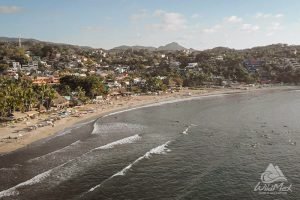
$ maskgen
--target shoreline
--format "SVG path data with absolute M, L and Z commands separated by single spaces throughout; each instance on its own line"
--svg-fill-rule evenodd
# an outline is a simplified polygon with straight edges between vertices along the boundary
M 273 87 L 265 87 L 259 88 L 255 87 L 248 89 L 229 89 L 225 88 L 219 89 L 208 88 L 196 90 L 184 89 L 178 92 L 159 95 L 157 96 L 142 96 L 122 97 L 119 99 L 115 99 L 110 102 L 111 103 L 106 105 L 92 104 L 88 104 L 79 109 L 86 110 L 93 110 L 93 113 L 87 113 L 79 117 L 70 117 L 64 118 L 56 122 L 54 127 L 50 126 L 46 126 L 29 132 L 25 132 L 17 131 L 28 126 L 28 123 L 37 123 L 37 119 L 24 122 L 20 122 L 11 127 L 0 127 L 0 155 L 5 155 L 25 147 L 33 143 L 57 134 L 77 124 L 84 123 L 98 119 L 98 118 L 112 113 L 158 103 L 174 100 L 187 100 L 191 98 L 210 96 L 214 95 L 246 93 L 256 91 L 270 90 L 291 89 L 299 88 L 300 87 L 286 86 L 275 86 Z M 52 114 L 43 114 L 39 120 L 50 116 Z

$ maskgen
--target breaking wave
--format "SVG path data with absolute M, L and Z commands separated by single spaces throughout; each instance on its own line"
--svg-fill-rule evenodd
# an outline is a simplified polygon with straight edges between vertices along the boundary
M 188 131 L 190 127 L 187 127 L 182 133 L 182 134 L 187 135 L 188 133 Z
M 198 125 L 192 124 L 188 126 L 182 133 L 182 134 L 187 135 L 188 135 L 188 132 L 191 127 L 194 127 Z
M 137 164 L 139 162 L 144 159 L 148 159 L 153 155 L 165 154 L 170 151 L 168 148 L 167 148 L 171 141 L 169 141 L 164 144 L 154 148 L 149 151 L 124 168 L 120 171 L 116 173 L 101 183 L 102 184 L 97 185 L 89 190 L 88 192 L 91 192 L 98 188 L 103 184 L 114 177 L 118 176 L 122 176 L 126 174 L 127 173 L 129 169 L 131 169 L 133 165 Z
M 72 129 L 68 130 L 67 130 L 60 133 L 55 136 L 55 137 L 59 137 L 64 135 L 69 134 L 72 132 Z
M 19 187 L 31 185 L 41 182 L 43 180 L 48 177 L 53 169 L 51 169 L 34 177 L 13 187 L 6 190 L 0 192 L 0 198 L 11 196 L 15 196 L 19 194 L 18 190 L 17 190 Z
M 6 197 L 19 195 L 18 187 L 19 188 L 24 186 L 33 185 L 42 181 L 48 177 L 50 176 L 51 172 L 55 169 L 59 168 L 73 161 L 79 157 L 69 160 L 69 161 L 49 170 L 38 175 L 28 180 L 8 189 L 0 192 L 0 198 Z M 105 146 L 98 147 L 82 155 L 83 156 L 95 150 L 104 149 L 108 149 L 112 148 L 117 145 L 132 143 L 136 141 L 142 139 L 140 138 L 142 137 L 137 134 L 132 136 L 104 145 Z M 79 140 L 70 145 L 58 150 L 30 160 L 27 162 L 32 162 L 40 159 L 50 155 L 64 150 L 72 146 L 77 144 L 81 141 Z M 152 149 L 153 153 L 156 153 L 153 151 Z
M 31 163 L 32 162 L 42 159 L 46 158 L 46 157 L 54 154 L 57 153 L 61 152 L 71 147 L 80 143 L 81 141 L 79 140 L 65 147 L 49 153 L 35 158 L 28 160 L 27 162 Z
M 62 164 L 42 173 L 37 175 L 30 179 L 17 185 L 6 190 L 1 191 L 0 194 L 0 198 L 6 197 L 19 195 L 18 187 L 19 188 L 24 186 L 28 186 L 36 184 L 44 180 L 51 175 L 52 171 L 59 168 L 64 166 L 69 163 L 75 160 L 77 158 L 73 159 L 72 159 Z
M 94 121 L 96 120 L 91 120 L 89 121 L 76 124 L 67 130 L 65 130 L 61 132 L 54 136 L 56 137 L 65 136 L 63 135 L 69 134 L 73 131 L 71 130 L 75 130 L 81 128 L 81 127 Z
M 136 110 L 138 109 L 151 107 L 165 105 L 163 104 L 168 104 L 180 102 L 192 100 L 202 99 L 202 98 L 219 97 L 229 95 L 231 94 L 221 93 L 223 94 L 211 94 L 199 96 L 192 96 L 192 97 L 176 99 L 164 101 L 156 103 L 154 103 L 146 105 L 139 106 L 132 108 L 127 109 L 119 111 L 113 112 L 103 116 L 102 118 L 103 118 L 114 115 L 130 111 Z
M 7 168 L 5 167 L 0 169 L 0 172 L 4 171 L 3 172 L 17 170 L 19 170 L 17 169 L 23 166 L 20 164 L 14 164 L 13 167 L 9 167 Z
M 93 150 L 107 149 L 110 149 L 117 145 L 128 144 L 129 144 L 141 139 L 141 135 L 140 137 L 137 133 L 136 135 L 132 136 L 122 139 L 116 141 L 105 145 L 103 146 L 98 147 Z
M 117 133 L 124 132 L 128 133 L 132 132 L 141 131 L 144 129 L 144 126 L 136 124 L 124 123 L 106 123 L 104 124 L 94 123 L 94 130 L 93 128 L 92 134 L 105 134 L 113 132 L 119 132 Z
M 151 155 L 156 154 L 165 154 L 165 153 L 170 151 L 167 147 L 170 142 L 171 141 L 169 141 L 164 144 L 154 148 L 149 151 L 144 155 L 140 157 L 132 163 L 130 164 L 119 172 L 113 175 L 112 177 L 118 176 L 122 176 L 126 174 L 126 173 L 133 165 L 137 163 L 141 160 L 147 158 L 147 159 L 151 157 Z
M 68 128 L 61 131 L 57 132 L 58 133 L 44 140 L 43 143 L 47 143 L 47 142 L 56 138 L 59 137 L 72 133 L 72 131 L 80 128 L 83 126 L 92 122 L 95 121 L 94 119 L 89 121 L 76 124 Z

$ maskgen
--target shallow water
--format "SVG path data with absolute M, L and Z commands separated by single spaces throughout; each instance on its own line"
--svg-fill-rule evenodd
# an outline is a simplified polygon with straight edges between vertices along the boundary
M 28 147 L 13 153 L 0 157 L 0 196 L 4 199 L 88 199 L 221 199 L 300 199 L 299 189 L 300 179 L 299 159 L 300 129 L 300 93 L 292 91 L 268 91 L 229 95 L 224 95 L 191 99 L 187 101 L 175 101 L 165 104 L 160 103 L 153 106 L 148 106 L 123 112 L 118 112 L 102 117 L 95 121 L 65 130 L 54 137 L 40 141 Z M 285 194 L 264 195 L 254 191 L 255 187 L 269 163 L 278 165 L 292 187 L 292 191 Z

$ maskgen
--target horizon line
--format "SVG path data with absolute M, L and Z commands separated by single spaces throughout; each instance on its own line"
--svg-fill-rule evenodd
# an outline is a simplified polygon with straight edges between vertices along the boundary
M 97 47 L 88 45 L 76 44 L 75 44 L 71 42 L 50 41 L 45 40 L 36 38 L 28 37 L 17 37 L 11 36 L 13 37 L 5 36 L 0 36 L 0 38 L 17 39 L 33 40 L 37 40 L 39 42 L 50 43 L 64 45 L 68 45 L 82 47 L 86 47 L 94 49 L 99 49 L 108 50 L 106 51 L 112 50 L 115 48 L 123 46 L 133 47 L 137 46 L 144 47 L 156 48 L 157 49 L 162 46 L 165 46 L 172 43 L 176 43 L 181 46 L 188 50 L 191 49 L 195 50 L 196 51 L 203 51 L 210 50 L 216 48 L 227 48 L 233 50 L 244 50 L 249 49 L 274 45 L 279 45 L 296 46 L 300 46 L 300 44 L 292 44 L 280 42 L 276 43 L 268 44 L 261 45 L 242 48 L 237 48 L 225 46 L 216 46 L 209 48 L 202 49 L 198 49 L 190 47 L 186 47 L 175 41 L 167 43 L 168 44 L 158 46 L 158 47 L 150 45 L 146 45 L 136 44 L 133 45 L 123 44 L 113 47 L 109 48 Z

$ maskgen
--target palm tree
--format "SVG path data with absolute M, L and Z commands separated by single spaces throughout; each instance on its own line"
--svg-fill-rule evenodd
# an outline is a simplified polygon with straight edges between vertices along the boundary
M 55 97 L 55 90 L 48 85 L 46 84 L 44 84 L 39 87 L 38 97 L 39 101 L 39 106 L 44 105 L 45 105 L 46 109 L 49 110 L 51 106 L 52 101 Z
M 0 94 L 0 116 L 2 117 L 6 117 L 7 115 L 7 109 L 8 107 L 7 102 L 5 97 L 4 92 L 1 91 Z
M 84 102 L 86 99 L 85 92 L 82 87 L 78 86 L 76 89 L 77 94 L 77 98 L 80 100 Z
M 42 104 L 43 105 L 44 105 L 46 96 L 47 95 L 48 85 L 44 84 L 38 87 L 38 94 L 39 106 L 39 110 Z
M 64 89 L 63 89 L 65 93 L 67 96 L 71 96 L 71 89 L 69 85 L 64 85 Z
M 31 110 L 33 106 L 36 102 L 37 98 L 36 100 L 36 93 L 34 92 L 32 87 L 28 87 L 30 88 L 25 89 L 25 93 L 24 104 L 26 112 Z
M 53 100 L 56 96 L 56 92 L 53 88 L 49 87 L 48 88 L 48 89 L 46 93 L 46 109 L 49 110 L 51 106 Z
M 4 90 L 4 93 L 6 101 L 8 108 L 8 115 L 11 115 L 16 109 L 18 105 L 18 89 L 15 83 L 9 83 L 7 87 L 6 86 L 6 90 Z
M 22 112 L 25 112 L 26 110 L 26 89 L 23 89 L 19 87 L 17 89 L 17 96 L 16 101 L 18 110 Z

